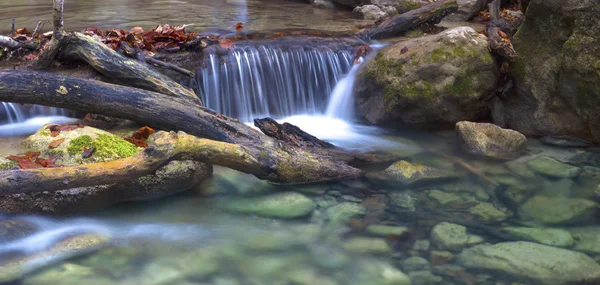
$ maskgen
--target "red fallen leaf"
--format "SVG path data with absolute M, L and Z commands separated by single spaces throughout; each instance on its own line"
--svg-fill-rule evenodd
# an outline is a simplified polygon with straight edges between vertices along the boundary
M 73 125 L 68 125 L 70 124 L 62 125 L 52 125 L 47 127 L 51 132 L 51 136 L 54 137 L 58 136 L 58 133 L 59 135 L 61 131 L 71 131 L 76 129 L 85 127 L 85 126 L 78 123 L 79 124 Z
M 90 148 L 83 148 L 82 157 L 83 158 L 88 158 L 92 156 L 95 151 L 96 150 L 92 147 Z
M 407 52 L 408 52 L 408 46 L 407 48 L 406 46 L 401 49 L 401 54 L 403 54 Z
M 18 161 L 18 166 L 19 164 L 20 169 L 32 169 L 43 168 L 43 166 L 25 159 L 22 159 Z
M 135 147 L 140 147 L 144 148 L 148 146 L 149 145 L 141 140 L 130 137 L 128 138 L 122 138 L 125 140 L 135 145 L 137 146 Z
M 140 140 L 146 140 L 152 134 L 156 132 L 155 130 L 147 126 L 145 126 L 141 128 L 133 134 L 132 133 L 132 138 Z
M 29 54 L 24 56 L 25 60 L 30 61 L 35 59 L 36 57 L 37 59 L 37 55 L 35 54 Z
M 27 35 L 25 34 L 30 34 L 30 32 L 25 28 L 21 28 L 16 30 L 16 34 Z
M 42 159 L 44 158 L 37 158 L 35 161 L 36 164 L 40 165 L 45 168 L 51 168 L 58 167 L 62 167 L 62 165 L 59 165 L 55 164 L 56 160 L 56 158 Z
M 138 26 L 139 27 L 134 27 L 130 29 L 129 33 L 136 34 L 143 34 L 144 32 L 143 28 Z
M 15 161 L 24 160 L 34 161 L 40 154 L 40 152 L 27 152 L 26 154 L 22 155 L 10 155 L 7 157 L 6 157 L 7 159 Z
M 243 25 L 245 25 L 241 22 L 238 22 L 235 26 L 236 32 L 242 32 L 242 31 L 244 27 Z
M 57 148 L 63 141 L 64 143 L 65 138 L 62 138 L 54 140 L 51 142 L 50 143 L 48 147 L 51 149 Z

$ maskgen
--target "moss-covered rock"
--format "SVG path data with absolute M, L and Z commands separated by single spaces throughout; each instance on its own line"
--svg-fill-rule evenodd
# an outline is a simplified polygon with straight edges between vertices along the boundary
M 520 239 L 535 242 L 552 246 L 561 247 L 569 247 L 573 246 L 574 242 L 574 238 L 568 231 L 560 229 L 546 228 L 539 228 L 517 227 L 507 227 L 502 230 L 517 239 Z
M 52 137 L 46 125 L 25 140 L 24 145 L 33 150 L 40 151 L 43 157 L 53 157 L 57 159 L 57 164 L 70 165 L 77 165 L 83 163 L 88 163 L 108 161 L 132 156 L 140 151 L 137 147 L 121 138 L 102 130 L 87 126 L 69 131 L 61 131 L 56 137 Z M 82 158 L 82 152 L 84 148 L 94 148 L 93 156 L 87 158 Z M 65 139 L 57 148 L 49 148 L 50 143 L 60 139 Z
M 377 52 L 373 58 L 361 66 L 357 74 L 356 95 L 361 112 L 371 123 L 380 125 L 405 124 L 416 126 L 435 126 L 452 125 L 459 121 L 477 119 L 486 109 L 484 101 L 490 94 L 496 83 L 498 71 L 493 59 L 487 48 L 487 39 L 469 27 L 459 27 L 434 35 L 393 44 Z
M 565 135 L 576 136 L 596 142 L 600 141 L 600 103 L 600 60 L 600 4 L 596 1 L 564 0 L 532 0 L 527 9 L 525 20 L 514 38 L 513 44 L 519 57 L 516 63 L 511 65 L 511 72 L 516 78 L 516 94 L 509 96 L 496 107 L 500 110 L 493 114 L 502 114 L 493 118 L 496 123 L 509 125 L 514 129 L 527 135 Z
M 565 225 L 585 222 L 591 219 L 598 206 L 595 202 L 589 200 L 561 197 L 534 196 L 528 200 L 520 207 L 518 212 L 522 219 L 528 219 L 542 224 L 553 225 Z
M 407 161 L 402 160 L 393 164 L 381 172 L 369 173 L 367 177 L 374 181 L 379 181 L 392 186 L 397 185 L 409 185 L 417 183 L 424 183 L 444 179 L 454 178 L 458 176 L 455 173 L 415 163 L 411 163 Z

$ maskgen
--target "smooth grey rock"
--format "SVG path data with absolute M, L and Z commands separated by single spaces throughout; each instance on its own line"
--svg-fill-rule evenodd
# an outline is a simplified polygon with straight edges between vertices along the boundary
M 505 242 L 493 245 L 479 245 L 462 251 L 457 258 L 459 264 L 473 270 L 482 270 L 497 274 L 505 274 L 527 283 L 531 282 L 551 285 L 574 284 L 597 284 L 600 280 L 600 265 L 587 255 L 569 250 L 528 242 Z
M 307 216 L 316 208 L 316 204 L 312 200 L 301 194 L 294 192 L 282 192 L 263 196 L 244 198 L 238 198 L 228 199 L 223 205 L 224 208 L 229 211 L 239 213 L 253 214 L 261 216 L 279 218 L 295 218 Z
M 527 138 L 522 134 L 513 130 L 501 128 L 493 124 L 485 123 L 477 123 L 465 121 L 456 123 L 457 137 L 460 145 L 463 150 L 468 153 L 480 156 L 489 157 L 497 159 L 509 160 L 517 158 L 524 152 L 527 146 Z
M 480 236 L 467 234 L 467 228 L 461 225 L 453 224 L 447 222 L 443 222 L 433 227 L 431 234 L 431 240 L 433 244 L 442 249 L 453 251 L 459 251 L 463 248 L 469 245 L 472 245 L 484 242 L 484 240 Z
M 416 256 L 415 256 L 405 259 L 402 263 L 402 269 L 406 272 L 419 271 L 424 270 L 428 270 L 430 269 L 430 265 L 429 261 L 424 258 Z
M 527 162 L 527 166 L 534 171 L 538 173 L 552 177 L 559 178 L 571 178 L 579 176 L 581 172 L 581 168 L 569 165 L 561 162 L 555 159 L 545 156 L 540 156 L 536 158 Z
M 575 224 L 589 220 L 592 216 L 598 205 L 593 201 L 582 199 L 558 197 L 534 196 L 528 200 L 520 207 L 518 212 L 522 219 L 529 219 L 543 224 L 552 225 L 560 225 Z
M 502 230 L 516 238 L 539 243 L 552 246 L 561 247 L 570 247 L 574 245 L 574 240 L 571 234 L 567 231 L 561 229 L 543 228 L 514 227 L 513 227 L 506 227 Z
M 586 227 L 570 228 L 569 231 L 575 240 L 575 245 L 573 249 L 582 252 L 590 254 L 600 254 L 600 226 L 588 226 Z

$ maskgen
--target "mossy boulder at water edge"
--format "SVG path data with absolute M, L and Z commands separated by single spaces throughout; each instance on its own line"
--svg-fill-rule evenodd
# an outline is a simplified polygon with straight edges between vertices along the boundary
M 501 128 L 495 125 L 487 123 L 477 123 L 465 121 L 461 121 L 456 124 L 457 137 L 462 149 L 466 152 L 471 154 L 499 159 L 509 160 L 516 158 L 525 151 L 527 140 L 525 136 L 515 131 Z
M 486 111 L 485 101 L 491 94 L 497 80 L 498 71 L 495 62 L 488 50 L 487 38 L 469 27 L 458 27 L 439 34 L 396 43 L 377 51 L 372 59 L 362 65 L 358 72 L 355 87 L 357 100 L 361 114 L 370 122 L 377 125 L 402 125 L 436 127 L 453 125 L 458 121 L 479 119 Z
M 52 125 L 46 125 L 25 140 L 23 144 L 30 149 L 40 151 L 42 157 L 53 157 L 57 159 L 57 164 L 70 165 L 77 165 L 83 163 L 88 163 L 108 161 L 128 157 L 136 154 L 141 150 L 127 141 L 106 131 L 86 126 L 68 131 L 61 131 L 57 136 L 52 137 L 48 127 Z M 82 153 L 84 148 L 95 148 L 92 156 L 88 158 L 82 158 Z M 65 140 L 55 148 L 48 147 L 52 142 L 61 139 Z
M 600 2 L 593 0 L 532 0 L 527 9 L 525 20 L 514 37 L 513 43 L 519 58 L 511 67 L 511 72 L 515 78 L 515 93 L 494 104 L 494 122 L 501 125 L 508 125 L 512 128 L 527 135 L 546 136 L 557 136 L 564 135 L 575 136 L 600 143 L 600 94 L 600 21 Z

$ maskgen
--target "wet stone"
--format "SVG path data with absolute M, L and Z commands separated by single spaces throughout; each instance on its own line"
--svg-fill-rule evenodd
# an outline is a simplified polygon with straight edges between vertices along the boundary
M 390 186 L 405 185 L 409 185 L 430 182 L 458 177 L 455 173 L 423 165 L 401 160 L 391 165 L 383 171 L 375 173 L 370 173 L 367 177 L 372 180 L 382 182 Z
M 561 162 L 555 159 L 545 156 L 540 156 L 536 158 L 527 162 L 527 166 L 534 171 L 541 174 L 552 177 L 559 178 L 570 178 L 578 176 L 581 172 L 581 168 L 569 165 Z
M 522 219 L 528 219 L 542 224 L 553 225 L 560 225 L 573 224 L 588 221 L 592 216 L 597 207 L 596 203 L 590 200 L 560 197 L 534 196 L 525 202 L 519 209 L 519 214 Z
M 443 265 L 448 263 L 454 258 L 454 254 L 448 251 L 435 251 L 435 250 L 430 253 L 430 258 L 431 264 L 435 266 L 438 265 Z
M 392 249 L 390 247 L 387 243 L 385 239 L 360 237 L 356 237 L 348 240 L 342 245 L 344 249 L 350 252 L 366 254 L 382 254 L 391 253 Z
M 472 214 L 479 219 L 488 222 L 496 222 L 503 221 L 508 216 L 504 212 L 497 209 L 490 203 L 481 202 L 475 206 L 468 209 L 468 212 Z
M 443 222 L 435 226 L 434 226 L 431 232 L 431 242 L 439 248 L 444 249 L 451 251 L 459 251 L 463 248 L 467 246 L 477 244 L 485 241 L 480 236 L 468 234 L 465 226 Z
M 409 276 L 411 280 L 413 285 L 428 285 L 440 283 L 444 280 L 442 278 L 433 274 L 429 271 L 425 270 L 421 271 L 417 271 L 409 272 Z
M 429 270 L 430 268 L 430 263 L 424 258 L 416 256 L 415 256 L 405 259 L 402 263 L 402 269 L 406 272 L 418 271 L 423 270 Z
M 353 217 L 362 215 L 366 214 L 367 211 L 365 207 L 359 204 L 347 202 L 330 207 L 325 211 L 329 220 L 335 223 L 341 223 L 345 222 L 349 220 Z
M 398 226 L 378 225 L 370 225 L 366 228 L 366 232 L 367 232 L 374 235 L 383 236 L 389 236 L 391 235 L 396 236 L 400 236 L 404 234 L 409 232 L 409 229 L 405 227 Z
M 507 227 L 502 230 L 514 237 L 520 239 L 558 247 L 569 247 L 573 246 L 574 242 L 573 238 L 569 232 L 561 229 L 543 228 L 512 227 Z
M 600 226 L 588 226 L 586 227 L 570 228 L 568 230 L 575 240 L 575 245 L 573 249 L 584 253 L 600 255 Z
M 307 216 L 316 208 L 316 204 L 312 200 L 301 194 L 293 192 L 282 192 L 263 196 L 244 198 L 238 198 L 230 199 L 222 205 L 226 210 L 238 213 L 253 214 L 266 217 L 281 218 L 295 218 Z

